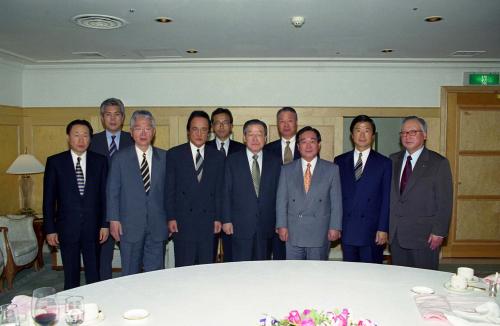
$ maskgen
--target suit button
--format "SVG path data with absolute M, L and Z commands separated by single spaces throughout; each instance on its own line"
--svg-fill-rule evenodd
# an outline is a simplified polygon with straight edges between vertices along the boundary
M 352 217 L 351 216 L 350 212 L 349 214 L 347 214 L 348 217 Z
M 404 200 L 399 200 L 399 203 L 403 204 L 407 201 Z
M 295 202 L 295 199 L 292 199 L 292 202 Z
M 203 209 L 203 212 L 206 213 L 206 209 Z
M 191 212 L 192 212 L 192 208 L 188 210 L 190 211 Z
M 299 214 L 298 217 L 301 218 L 302 218 L 302 214 Z

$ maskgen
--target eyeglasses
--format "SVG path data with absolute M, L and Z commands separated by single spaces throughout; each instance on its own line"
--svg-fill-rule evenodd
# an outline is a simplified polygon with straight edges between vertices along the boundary
M 416 136 L 417 133 L 422 132 L 424 131 L 421 130 L 412 130 L 408 131 L 402 131 L 399 133 L 401 137 L 408 136 Z

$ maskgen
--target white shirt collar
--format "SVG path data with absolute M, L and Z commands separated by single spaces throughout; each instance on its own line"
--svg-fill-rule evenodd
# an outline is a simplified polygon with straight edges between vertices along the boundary
M 310 168 L 311 172 L 311 175 L 313 175 L 315 167 L 317 163 L 318 159 L 317 155 L 311 162 L 308 162 L 302 158 L 301 159 L 302 170 L 304 174 L 307 168 L 307 164 L 309 163 L 311 164 Z

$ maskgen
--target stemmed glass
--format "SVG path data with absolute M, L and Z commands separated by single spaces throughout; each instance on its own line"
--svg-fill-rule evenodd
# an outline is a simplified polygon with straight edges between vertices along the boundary
M 32 296 L 31 309 L 32 317 L 36 325 L 43 326 L 51 326 L 57 324 L 58 320 L 59 311 L 57 299 L 56 289 L 51 287 L 43 287 L 34 290 Z
M 65 320 L 68 325 L 72 326 L 82 324 L 84 321 L 84 298 L 81 296 L 71 296 L 66 299 L 65 304 Z

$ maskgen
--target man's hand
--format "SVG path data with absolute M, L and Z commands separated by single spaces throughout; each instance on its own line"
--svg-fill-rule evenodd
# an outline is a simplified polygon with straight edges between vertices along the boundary
M 46 234 L 46 239 L 49 245 L 52 246 L 56 247 L 55 246 L 59 245 L 58 234 L 56 233 Z
M 388 237 L 388 233 L 383 231 L 377 231 L 376 235 L 375 242 L 377 245 L 384 245 L 387 243 Z
M 331 241 L 335 241 L 341 238 L 341 232 L 338 230 L 333 229 L 329 229 L 328 232 L 328 240 Z
M 431 234 L 430 234 L 428 239 L 428 243 L 431 250 L 434 250 L 439 249 L 444 239 L 444 237 L 438 236 Z
M 106 242 L 109 236 L 109 228 L 101 228 L 100 231 L 99 236 L 99 240 L 100 244 Z
M 168 230 L 170 234 L 171 235 L 178 232 L 178 229 L 176 220 L 170 220 L 172 221 L 168 221 Z
M 221 232 L 221 229 L 222 225 L 220 221 L 214 221 L 214 234 L 217 234 Z
M 122 227 L 121 222 L 117 221 L 110 221 L 110 232 L 112 237 L 114 238 L 116 242 L 119 242 L 120 240 L 121 235 L 123 235 Z
M 233 233 L 233 224 L 231 223 L 224 223 L 222 226 L 222 228 L 225 234 L 230 235 L 234 234 Z
M 288 241 L 288 228 L 285 228 L 281 227 L 283 228 L 278 228 L 278 233 L 280 240 L 285 242 Z

